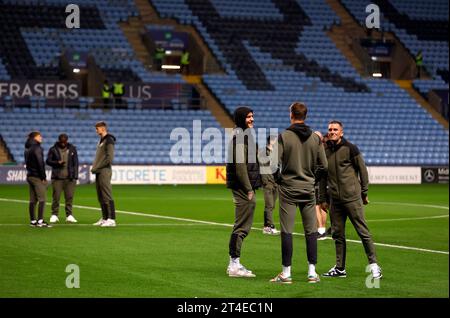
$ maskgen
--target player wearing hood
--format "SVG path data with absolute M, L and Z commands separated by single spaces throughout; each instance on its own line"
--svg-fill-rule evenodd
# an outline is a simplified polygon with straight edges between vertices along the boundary
M 25 144 L 25 149 L 24 154 L 27 173 L 27 181 L 29 185 L 30 194 L 29 207 L 30 225 L 34 227 L 50 227 L 44 220 L 44 215 L 46 196 L 46 190 L 47 184 L 44 158 L 43 153 L 43 149 L 41 145 L 43 139 L 41 133 L 37 131 L 33 131 L 28 136 L 28 138 Z M 38 218 L 36 221 L 35 208 L 38 202 Z
M 231 189 L 233 196 L 233 200 L 235 207 L 235 217 L 233 230 L 229 242 L 229 251 L 230 261 L 227 270 L 227 274 L 231 277 L 256 277 L 252 272 L 244 267 L 240 262 L 241 249 L 244 238 L 249 234 L 253 222 L 254 212 L 256 204 L 255 195 L 255 190 L 261 186 L 261 180 L 257 155 L 257 146 L 251 132 L 254 124 L 253 110 L 247 107 L 240 107 L 235 110 L 234 115 L 235 128 L 233 132 L 233 136 L 230 142 L 228 152 L 228 157 L 226 169 L 227 177 L 227 188 Z

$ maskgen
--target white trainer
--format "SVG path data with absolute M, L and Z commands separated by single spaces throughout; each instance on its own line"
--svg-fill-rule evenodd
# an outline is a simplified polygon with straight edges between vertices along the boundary
M 77 220 L 72 216 L 74 215 L 70 215 L 66 217 L 66 222 L 71 223 L 77 223 Z
M 247 270 L 242 264 L 240 267 L 231 267 L 228 271 L 229 278 L 230 277 L 246 277 L 250 278 L 255 277 L 257 276 L 251 272 L 253 271 L 250 270 Z
M 371 270 L 372 276 L 374 279 L 381 279 L 383 277 L 381 267 L 380 267 L 377 265 L 373 266 L 372 266 Z
M 264 227 L 263 230 L 263 234 L 272 235 L 278 235 L 280 234 L 280 230 L 279 232 L 276 228 L 268 227 Z
M 99 226 L 103 227 L 116 227 L 116 223 L 115 220 L 111 219 L 107 219 L 105 222 L 102 222 L 104 223 Z
M 102 218 L 100 218 L 99 221 L 98 221 L 92 225 L 96 226 L 100 226 L 105 222 L 107 221 Z
M 59 219 L 57 215 L 52 215 L 50 218 L 50 223 L 54 223 L 59 222 Z
M 227 276 L 228 275 L 233 267 L 233 265 L 228 265 L 226 272 Z M 248 272 L 253 273 L 251 272 L 253 271 L 249 270 L 246 269 Z M 238 266 L 242 267 L 244 266 L 240 265 Z M 243 268 L 245 269 L 245 267 Z

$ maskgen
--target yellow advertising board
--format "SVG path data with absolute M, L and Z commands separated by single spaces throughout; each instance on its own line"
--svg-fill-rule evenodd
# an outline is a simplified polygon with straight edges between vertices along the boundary
M 226 167 L 224 166 L 207 166 L 207 184 L 225 184 L 226 182 Z

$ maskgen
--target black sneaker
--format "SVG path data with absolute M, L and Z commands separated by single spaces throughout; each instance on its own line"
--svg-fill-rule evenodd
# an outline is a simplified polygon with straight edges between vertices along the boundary
M 49 227 L 47 228 L 53 227 L 44 221 L 40 221 L 42 222 L 37 222 L 36 226 L 39 227 Z
M 345 278 L 347 276 L 346 273 L 345 269 L 341 270 L 337 269 L 336 266 L 334 266 L 326 273 L 322 274 L 323 277 L 341 277 Z
M 37 221 L 35 220 L 31 221 L 30 222 L 30 226 L 33 227 L 37 227 Z

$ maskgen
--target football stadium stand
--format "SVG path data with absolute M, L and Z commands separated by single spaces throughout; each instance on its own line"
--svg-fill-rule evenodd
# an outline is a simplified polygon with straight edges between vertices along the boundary
M 181 24 L 192 25 L 199 33 L 225 72 L 220 74 L 202 74 L 202 81 L 230 115 L 240 104 L 254 108 L 256 127 L 285 129 L 289 124 L 288 106 L 295 100 L 303 101 L 309 106 L 308 123 L 313 129 L 325 132 L 328 120 L 339 119 L 345 124 L 345 137 L 359 146 L 369 165 L 448 165 L 448 130 L 393 80 L 385 78 L 369 78 L 361 76 L 325 32 L 340 19 L 326 0 L 152 0 L 147 3 L 163 18 L 174 19 Z M 139 17 L 139 11 L 133 1 L 83 0 L 77 1 L 82 10 L 81 29 L 70 31 L 63 27 L 65 3 L 55 0 L 36 1 L 32 0 L 20 1 L 4 0 L 0 4 L 0 80 L 25 79 L 65 79 L 58 66 L 60 55 L 66 48 L 89 52 L 107 79 L 134 82 L 187 84 L 181 75 L 150 71 L 137 57 L 119 25 L 130 17 Z M 164 109 L 117 109 L 107 112 L 92 108 L 68 109 L 37 107 L 6 109 L 0 100 L 0 132 L 14 160 L 22 164 L 24 137 L 33 128 L 43 132 L 46 150 L 61 132 L 67 132 L 79 149 L 81 163 L 91 163 L 97 139 L 92 127 L 95 121 L 104 120 L 111 124 L 111 132 L 118 137 L 116 162 L 120 164 L 170 164 L 169 151 L 174 142 L 169 140 L 172 129 L 182 127 L 192 130 L 192 120 L 201 119 L 203 127 L 221 127 L 210 110 Z M 432 79 L 414 79 L 413 86 L 425 96 L 432 89 L 448 89 L 448 2 L 441 0 L 423 1 L 420 6 L 405 0 L 376 0 L 382 12 L 382 28 L 393 32 L 413 55 L 422 49 L 425 68 Z M 341 4 L 359 21 L 366 21 L 365 3 L 357 0 L 341 0 Z M 88 106 L 90 98 L 80 98 L 80 106 Z

